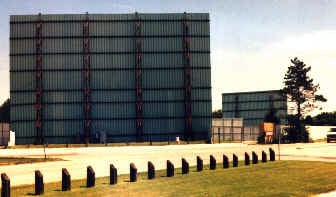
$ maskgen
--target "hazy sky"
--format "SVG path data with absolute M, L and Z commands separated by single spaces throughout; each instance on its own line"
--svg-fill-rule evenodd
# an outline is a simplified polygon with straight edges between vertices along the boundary
M 336 0 L 331 1 L 325 0 L 287 0 L 241 1 L 237 0 L 227 1 L 214 0 L 190 1 L 184 0 L 129 1 L 125 0 L 115 1 L 80 0 L 76 1 L 66 0 L 49 1 L 45 0 L 20 1 L 16 0 L 1 0 L 0 11 L 0 104 L 9 96 L 9 15 L 13 14 L 62 13 L 132 13 L 136 11 L 141 12 L 206 12 L 210 13 L 212 84 L 213 109 L 221 109 L 221 93 L 228 92 L 265 90 L 282 88 L 284 76 L 291 58 L 297 57 L 312 67 L 311 75 L 321 86 L 320 92 L 329 100 L 324 105 L 324 111 L 336 111 L 336 93 L 335 89 L 336 73 Z

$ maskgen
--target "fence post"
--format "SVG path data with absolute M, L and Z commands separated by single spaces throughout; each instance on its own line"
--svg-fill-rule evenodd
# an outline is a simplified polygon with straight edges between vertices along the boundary
M 66 168 L 62 168 L 62 191 L 70 191 L 71 189 L 71 177 L 69 173 Z
M 269 148 L 270 156 L 270 161 L 275 161 L 275 153 L 273 149 L 271 148 Z
M 116 184 L 117 184 L 117 170 L 113 164 L 110 164 L 110 183 L 111 185 Z
M 252 164 L 257 164 L 258 162 L 258 156 L 253 150 L 252 152 Z
M 169 160 L 167 160 L 167 170 L 166 168 L 167 177 L 173 177 L 174 175 L 174 167 L 173 163 Z
M 154 179 L 155 177 L 155 167 L 153 163 L 149 161 L 148 162 L 148 179 Z
M 227 156 L 225 155 L 223 155 L 223 168 L 229 168 L 229 161 Z
M 89 187 L 94 187 L 95 185 L 95 173 L 92 167 L 90 166 L 88 166 L 87 169 L 87 179 L 86 186 Z
M 203 161 L 200 156 L 197 156 L 197 171 L 202 171 L 203 169 Z
M 225 128 L 226 127 L 222 126 L 222 129 L 223 133 L 222 131 L 223 135 L 223 142 L 225 142 Z M 223 121 L 224 121 L 224 120 L 223 119 Z M 224 124 L 224 123 L 223 122 L 223 124 Z
M 262 162 L 265 163 L 267 162 L 267 155 L 265 151 L 262 151 Z
M 184 157 L 183 159 L 182 157 L 182 174 L 188 174 L 189 172 L 189 164 Z
M 216 160 L 214 156 L 212 155 L 210 155 L 210 170 L 215 170 L 216 168 Z
M 43 177 L 42 173 L 38 170 L 36 170 L 35 173 L 35 195 L 40 195 L 44 193 L 44 188 Z
M 232 121 L 234 120 L 231 120 L 231 141 L 234 141 L 234 135 L 233 122 Z
M 130 166 L 130 182 L 136 182 L 137 180 L 137 169 L 134 163 L 131 163 Z
M 1 190 L 1 197 L 10 197 L 10 180 L 8 176 L 4 173 L 2 173 L 1 176 L 2 185 Z
M 245 165 L 250 165 L 250 158 L 248 153 L 246 151 L 245 153 Z
M 238 158 L 234 153 L 233 156 L 233 167 L 238 167 Z

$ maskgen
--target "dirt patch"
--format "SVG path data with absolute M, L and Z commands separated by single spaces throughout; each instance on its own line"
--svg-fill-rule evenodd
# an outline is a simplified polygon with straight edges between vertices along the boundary
M 48 159 L 40 158 L 35 158 L 17 157 L 0 157 L 0 166 L 17 165 L 21 164 L 34 163 L 46 162 L 59 161 L 64 161 L 63 159 L 59 158 L 46 158 Z

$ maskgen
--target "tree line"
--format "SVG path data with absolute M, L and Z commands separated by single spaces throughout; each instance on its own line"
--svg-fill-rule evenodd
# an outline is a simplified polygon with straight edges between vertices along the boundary
M 7 99 L 0 107 L 0 122 L 5 123 L 9 123 L 10 121 L 10 99 Z

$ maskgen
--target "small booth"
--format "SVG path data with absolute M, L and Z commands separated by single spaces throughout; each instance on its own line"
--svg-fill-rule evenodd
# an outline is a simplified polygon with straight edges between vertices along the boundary
M 275 124 L 270 122 L 264 122 L 260 124 L 259 136 L 264 136 L 265 145 L 266 144 L 273 143 L 273 142 L 275 138 Z

